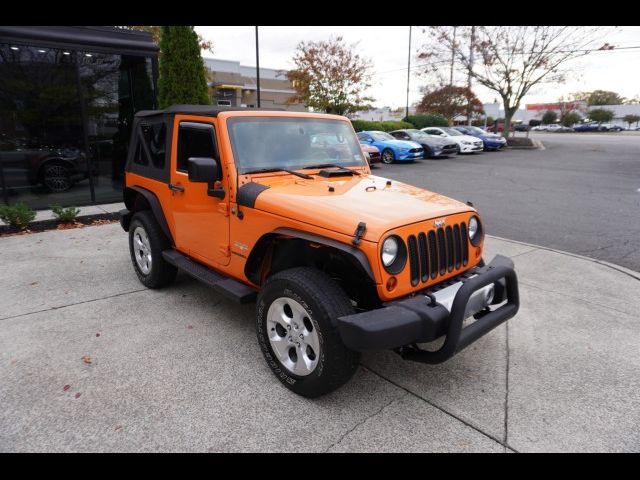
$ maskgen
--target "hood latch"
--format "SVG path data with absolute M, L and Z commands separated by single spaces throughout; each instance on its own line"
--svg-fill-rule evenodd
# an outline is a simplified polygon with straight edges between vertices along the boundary
M 356 246 L 360 244 L 362 238 L 366 230 L 366 223 L 362 222 L 359 222 L 356 229 L 354 233 L 354 237 L 352 240 L 352 244 Z

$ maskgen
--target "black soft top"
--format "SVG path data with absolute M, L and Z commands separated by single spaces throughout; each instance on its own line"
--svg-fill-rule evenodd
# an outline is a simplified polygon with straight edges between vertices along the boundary
M 136 117 L 150 117 L 163 115 L 167 114 L 171 115 L 180 114 L 186 114 L 208 116 L 216 117 L 219 113 L 231 111 L 285 111 L 281 108 L 267 108 L 231 107 L 207 105 L 173 105 L 163 110 L 144 110 L 136 113 Z

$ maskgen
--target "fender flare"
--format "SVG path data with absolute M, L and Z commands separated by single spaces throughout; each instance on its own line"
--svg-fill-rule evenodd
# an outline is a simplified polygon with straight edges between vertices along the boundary
M 372 282 L 375 284 L 375 276 L 368 259 L 363 251 L 351 245 L 346 244 L 333 239 L 290 228 L 277 228 L 277 229 L 265 234 L 257 241 L 247 259 L 245 266 L 245 276 L 253 282 L 251 271 L 257 258 L 261 258 L 262 250 L 267 248 L 271 238 L 282 235 L 315 243 L 334 248 L 343 252 L 353 257 L 362 268 Z
M 146 199 L 150 206 L 153 214 L 161 228 L 174 247 L 175 243 L 169 228 L 161 205 L 156 195 L 151 191 L 139 186 L 129 186 L 128 189 L 135 191 Z

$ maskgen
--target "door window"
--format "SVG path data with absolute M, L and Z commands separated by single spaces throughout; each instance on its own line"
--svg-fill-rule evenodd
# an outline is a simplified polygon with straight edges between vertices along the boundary
M 187 122 L 180 123 L 179 131 L 177 161 L 177 170 L 186 173 L 188 170 L 188 159 L 194 157 L 198 157 L 217 158 L 214 130 L 212 125 Z

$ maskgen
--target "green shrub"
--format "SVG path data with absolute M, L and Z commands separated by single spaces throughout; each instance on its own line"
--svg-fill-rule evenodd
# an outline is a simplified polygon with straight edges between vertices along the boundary
M 411 115 L 403 119 L 414 125 L 414 128 L 420 129 L 428 127 L 440 127 L 449 126 L 447 119 L 440 115 L 434 114 L 425 114 L 421 115 Z
M 69 223 L 75 221 L 75 220 L 80 212 L 80 208 L 72 207 L 64 208 L 59 205 L 52 205 L 51 209 L 58 221 L 65 223 Z
M 35 219 L 36 213 L 28 206 L 24 202 L 19 202 L 12 205 L 4 205 L 0 206 L 0 219 L 14 227 L 20 227 L 24 228 L 29 223 Z
M 374 121 L 358 120 L 353 120 L 351 121 L 355 131 L 358 132 L 368 130 L 384 131 L 387 132 L 400 129 L 408 129 L 415 128 L 413 124 L 407 122 L 399 121 L 386 121 L 378 122 Z

